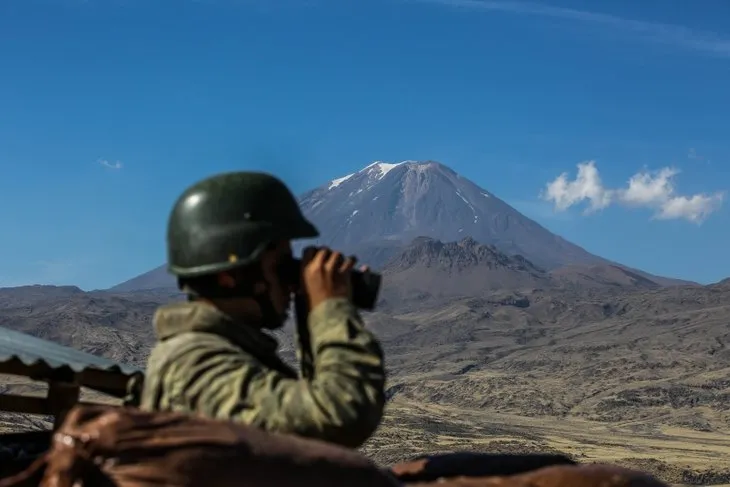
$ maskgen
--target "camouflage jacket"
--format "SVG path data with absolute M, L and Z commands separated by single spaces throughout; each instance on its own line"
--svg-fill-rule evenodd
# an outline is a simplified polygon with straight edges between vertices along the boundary
M 154 327 L 159 341 L 150 354 L 140 402 L 141 409 L 152 411 L 173 411 L 195 413 L 209 417 L 236 421 L 260 427 L 268 431 L 286 433 L 318 439 L 354 448 L 360 446 L 376 429 L 381 419 L 385 401 L 385 376 L 383 352 L 376 338 L 364 325 L 355 307 L 347 299 L 330 299 L 312 310 L 308 318 L 314 374 L 311 379 L 302 378 L 276 355 L 277 341 L 256 327 L 234 322 L 212 306 L 198 302 L 177 303 L 161 307 L 155 314 Z

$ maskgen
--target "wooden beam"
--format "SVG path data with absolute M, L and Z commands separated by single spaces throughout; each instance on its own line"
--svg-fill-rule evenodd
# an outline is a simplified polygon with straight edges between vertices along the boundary
M 15 413 L 41 415 L 53 415 L 54 413 L 50 404 L 48 398 L 42 397 L 26 396 L 11 394 L 0 394 L 0 411 Z M 77 401 L 74 405 L 88 406 L 102 404 L 93 402 L 81 401 Z
M 44 415 L 50 415 L 51 413 L 49 409 L 47 399 L 43 397 L 24 396 L 11 394 L 0 394 L 0 410 L 7 412 L 31 414 Z
M 78 403 L 80 391 L 80 385 L 73 383 L 50 382 L 48 392 L 48 405 L 54 417 L 54 432 L 61 425 L 65 418 L 68 411 L 74 407 Z
M 88 368 L 79 373 L 75 372 L 68 366 L 50 370 L 45 366 L 39 364 L 27 365 L 16 359 L 0 363 L 0 374 L 8 374 L 26 377 L 32 380 L 48 382 L 55 382 L 74 383 L 121 399 L 126 393 L 127 383 L 133 375 L 143 375 L 142 371 L 135 374 L 129 375 L 118 372 Z

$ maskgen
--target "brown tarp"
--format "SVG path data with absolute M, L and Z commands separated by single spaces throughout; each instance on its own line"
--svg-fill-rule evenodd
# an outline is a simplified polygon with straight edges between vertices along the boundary
M 153 414 L 130 408 L 111 408 L 100 406 L 74 409 L 55 436 L 42 483 L 43 487 L 80 487 L 113 485 L 122 487 L 195 486 L 239 487 L 301 486 L 306 485 L 326 487 L 394 487 L 398 482 L 357 452 L 318 441 L 268 433 L 253 427 L 173 413 Z
M 539 469 L 547 466 L 566 465 L 575 465 L 574 461 L 563 455 L 553 454 L 493 454 L 461 452 L 447 454 L 429 455 L 415 458 L 410 461 L 399 463 L 391 467 L 391 471 L 395 474 L 396 478 L 403 482 L 420 482 L 461 476 L 476 477 L 503 476 L 514 475 Z
M 162 486 L 177 487 L 271 487 L 394 487 L 398 486 L 463 487 L 667 487 L 662 483 L 641 473 L 609 466 L 576 465 L 566 458 L 553 455 L 495 455 L 457 454 L 422 458 L 396 465 L 389 469 L 381 469 L 363 455 L 348 449 L 314 440 L 270 433 L 248 426 L 174 413 L 148 413 L 135 409 L 104 406 L 79 406 L 72 410 L 57 433 L 47 454 L 30 469 L 18 476 L 0 482 L 0 487 L 158 487 Z
M 435 481 L 426 481 L 405 484 L 409 487 L 669 487 L 668 485 L 644 473 L 610 465 L 555 465 L 519 474 L 504 476 L 474 477 L 454 477 L 443 479 L 439 482 Z

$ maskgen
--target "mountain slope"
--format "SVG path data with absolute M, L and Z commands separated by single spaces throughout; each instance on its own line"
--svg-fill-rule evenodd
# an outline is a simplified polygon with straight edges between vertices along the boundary
M 552 285 L 549 276 L 546 272 L 520 256 L 509 256 L 500 251 L 496 247 L 480 244 L 470 237 L 465 238 L 457 242 L 446 243 L 426 237 L 421 237 L 416 239 L 400 253 L 389 261 L 383 269 L 384 281 L 383 297 L 389 302 L 401 303 L 409 298 L 413 298 L 480 295 L 501 289 L 519 290 Z
M 608 261 L 556 235 L 511 207 L 491 193 L 458 174 L 447 166 L 433 161 L 406 161 L 396 164 L 376 162 L 355 173 L 331 181 L 300 196 L 299 202 L 304 214 L 316 224 L 322 234 L 318 240 L 295 244 L 295 252 L 305 245 L 319 242 L 355 255 L 375 268 L 380 268 L 392 257 L 396 255 L 416 237 L 425 236 L 445 242 L 456 241 L 468 236 L 481 243 L 494 246 L 507 255 L 520 254 L 539 267 L 549 270 L 568 265 L 613 265 L 634 272 L 639 276 L 662 285 L 687 284 L 687 282 L 655 276 Z M 112 290 L 122 292 L 160 287 L 175 287 L 174 281 L 162 266 L 116 286 Z
M 155 309 L 162 303 L 172 301 L 169 296 L 152 293 L 134 294 L 116 294 L 103 291 L 85 292 L 73 286 L 24 286 L 13 288 L 0 288 L 0 326 L 27 333 L 31 335 L 112 359 L 142 366 L 154 338 L 151 322 Z
M 541 290 L 549 290 L 556 293 L 569 293 L 577 297 L 585 297 L 600 291 L 611 293 L 659 289 L 660 285 L 635 273 L 610 265 L 571 265 L 548 271 L 541 269 L 525 258 L 519 255 L 510 256 L 491 245 L 480 244 L 469 236 L 459 241 L 445 243 L 428 237 L 419 237 L 387 262 L 382 271 L 384 276 L 383 300 L 381 304 L 393 309 L 406 305 L 413 300 L 420 302 L 427 298 L 462 297 L 481 297 L 499 290 L 504 292 L 504 298 L 517 304 L 522 301 L 521 294 Z
M 162 265 L 135 277 L 109 288 L 109 291 L 124 293 L 129 292 L 162 288 L 167 289 L 177 289 L 176 279 L 167 272 L 167 265 Z

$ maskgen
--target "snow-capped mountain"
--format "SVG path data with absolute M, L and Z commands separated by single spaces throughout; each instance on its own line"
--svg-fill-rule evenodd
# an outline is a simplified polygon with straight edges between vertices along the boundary
M 406 161 L 398 163 L 376 162 L 355 173 L 335 179 L 301 196 L 299 200 L 304 213 L 318 226 L 322 235 L 320 241 L 333 247 L 352 251 L 370 248 L 399 247 L 422 235 L 447 242 L 470 236 L 481 243 L 494 245 L 507 254 L 522 254 L 536 264 L 548 269 L 567 264 L 597 263 L 606 261 L 553 234 L 543 227 L 518 212 L 493 194 L 470 181 L 444 165 L 433 161 Z

